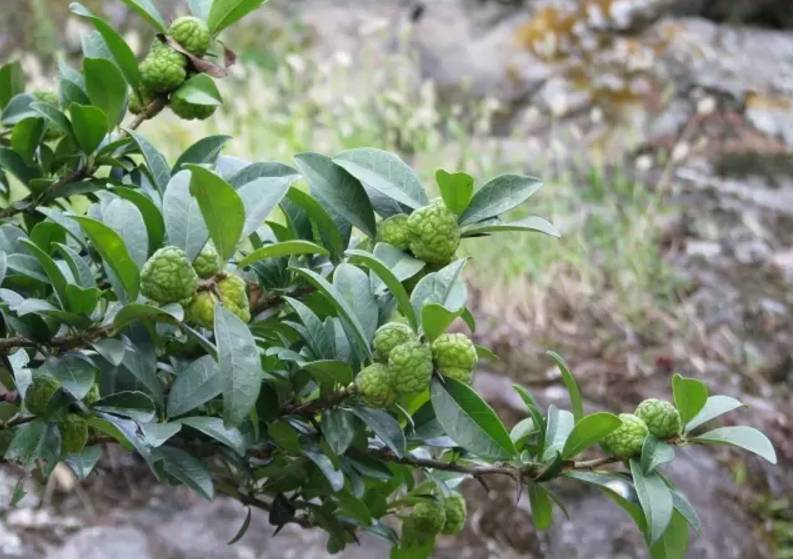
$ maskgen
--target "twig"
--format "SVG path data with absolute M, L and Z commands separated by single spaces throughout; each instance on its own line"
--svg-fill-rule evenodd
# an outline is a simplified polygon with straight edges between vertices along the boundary
M 335 406 L 350 397 L 355 392 L 354 385 L 346 387 L 323 398 L 311 401 L 303 404 L 286 406 L 282 411 L 282 415 L 298 415 L 308 417 L 315 415 L 318 412 Z
M 135 130 L 145 121 L 155 116 L 165 107 L 166 101 L 165 97 L 157 97 L 147 105 L 145 109 L 136 116 L 127 128 L 122 134 L 122 136 L 128 135 L 127 130 Z

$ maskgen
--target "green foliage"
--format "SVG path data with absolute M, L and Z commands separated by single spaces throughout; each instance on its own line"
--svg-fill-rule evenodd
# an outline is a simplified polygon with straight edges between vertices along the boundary
M 191 0 L 192 17 L 167 24 L 151 0 L 124 0 L 160 34 L 141 63 L 116 29 L 75 2 L 70 9 L 94 25 L 80 70 L 62 66 L 59 93 L 27 92 L 18 63 L 0 67 L 0 178 L 17 192 L 0 207 L 0 293 L 2 380 L 8 400 L 2 424 L 3 459 L 48 476 L 61 460 L 82 480 L 91 474 L 109 440 L 140 456 L 160 481 L 183 484 L 210 500 L 219 490 L 271 511 L 270 521 L 277 527 L 293 522 L 326 530 L 330 552 L 344 549 L 361 530 L 381 535 L 394 545 L 394 557 L 429 557 L 438 533 L 456 534 L 465 526 L 466 502 L 453 490 L 462 477 L 508 476 L 527 486 L 537 528 L 550 526 L 556 502 L 550 486 L 561 476 L 597 487 L 627 511 L 645 536 L 654 557 L 681 556 L 688 540 L 688 525 L 699 527 L 695 512 L 662 471 L 680 445 L 728 443 L 775 462 L 775 451 L 765 436 L 748 426 L 701 428 L 742 404 L 725 396 L 711 396 L 701 382 L 676 375 L 672 382 L 674 404 L 640 404 L 637 416 L 600 411 L 586 415 L 578 383 L 559 355 L 553 354 L 570 396 L 571 410 L 541 407 L 526 390 L 516 387 L 527 414 L 510 430 L 470 383 L 476 361 L 488 352 L 450 327 L 475 327 L 462 274 L 467 259 L 456 257 L 458 247 L 503 231 L 559 234 L 550 223 L 534 215 L 510 222 L 503 214 L 515 211 L 541 186 L 538 179 L 515 175 L 498 176 L 479 188 L 469 174 L 440 171 L 435 175 L 442 198 L 431 202 L 423 180 L 398 156 L 376 148 L 355 148 L 330 156 L 307 152 L 295 157 L 295 167 L 267 161 L 251 162 L 223 154 L 229 136 L 215 135 L 200 139 L 172 162 L 137 128 L 168 106 L 185 119 L 211 115 L 222 101 L 214 80 L 225 72 L 207 58 L 219 33 L 264 3 L 260 0 Z M 599 443 L 613 455 L 584 459 Z M 402 520 L 400 539 L 389 525 L 391 515 Z

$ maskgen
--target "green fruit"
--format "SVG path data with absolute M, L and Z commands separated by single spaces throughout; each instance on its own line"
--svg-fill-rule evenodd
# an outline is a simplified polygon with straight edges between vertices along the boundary
M 433 535 L 439 533 L 444 528 L 446 521 L 446 516 L 443 504 L 433 501 L 422 501 L 415 505 L 410 516 L 412 527 L 419 532 Z
M 214 314 L 215 306 L 218 301 L 218 297 L 210 291 L 199 291 L 188 304 L 185 309 L 185 322 L 194 325 L 209 329 L 213 329 L 214 325 Z
M 66 415 L 65 419 L 59 424 L 62 437 L 62 450 L 64 454 L 69 454 L 81 452 L 87 443 L 89 435 L 89 426 L 87 421 L 79 415 L 71 413 Z
M 61 382 L 50 375 L 43 374 L 34 377 L 26 392 L 24 402 L 27 409 L 31 414 L 38 416 L 46 415 L 49 402 L 61 386 Z
M 191 298 L 195 292 L 198 284 L 198 277 L 184 251 L 174 246 L 167 246 L 155 252 L 144 265 L 141 272 L 141 294 L 161 304 L 177 302 Z
M 418 548 L 422 548 L 434 545 L 435 534 L 430 534 L 421 531 L 417 528 L 415 519 L 411 516 L 406 518 L 402 521 L 402 526 L 400 542 L 400 547 L 404 549 Z
M 251 319 L 249 304 L 244 280 L 238 276 L 230 274 L 218 282 L 213 290 L 202 290 L 196 293 L 187 305 L 185 312 L 185 321 L 189 324 L 200 326 L 209 329 L 214 327 L 215 306 L 219 302 L 246 323 Z
M 100 387 L 98 383 L 94 382 L 89 389 L 85 396 L 84 395 L 83 401 L 86 405 L 90 406 L 92 405 L 101 399 Z
M 249 299 L 247 293 L 247 286 L 244 280 L 238 275 L 230 274 L 218 282 L 217 286 L 222 304 L 240 318 L 244 322 L 248 323 L 251 319 Z
M 375 333 L 373 341 L 373 346 L 375 354 L 375 359 L 382 362 L 387 362 L 391 351 L 397 346 L 410 341 L 417 341 L 417 337 L 413 330 L 406 324 L 399 322 L 389 322 L 380 327 Z
M 444 499 L 443 504 L 445 515 L 445 522 L 441 532 L 445 534 L 457 534 L 461 532 L 464 526 L 467 514 L 467 508 L 465 499 L 458 493 L 453 493 Z
M 639 404 L 635 411 L 635 415 L 644 421 L 647 426 L 650 433 L 656 437 L 663 439 L 669 438 L 678 435 L 681 430 L 681 418 L 679 413 L 673 404 L 667 401 L 655 399 L 646 399 Z
M 201 56 L 205 54 L 210 45 L 211 37 L 209 29 L 205 22 L 197 18 L 190 16 L 185 16 L 174 20 L 168 30 L 168 34 L 187 51 L 197 56 Z
M 200 278 L 209 278 L 217 274 L 221 269 L 221 263 L 220 258 L 213 244 L 209 241 L 204 247 L 193 262 L 193 267 Z
M 456 215 L 443 204 L 441 199 L 433 201 L 430 205 L 415 210 L 408 219 L 407 224 L 410 236 L 410 249 L 416 257 L 432 264 L 444 265 L 451 261 L 460 243 L 460 234 Z
M 386 408 L 393 404 L 396 398 L 396 394 L 389 382 L 389 377 L 386 365 L 379 363 L 375 363 L 365 368 L 359 372 L 355 379 L 355 383 L 357 391 L 366 405 L 375 408 Z
M 218 105 L 204 105 L 187 102 L 182 96 L 175 94 L 170 97 L 169 106 L 174 113 L 181 118 L 187 120 L 205 120 L 214 114 Z
M 187 74 L 186 68 L 188 60 L 181 54 L 157 39 L 154 43 L 149 53 L 139 66 L 143 86 L 148 90 L 157 94 L 167 93 L 176 89 L 185 81 Z
M 31 93 L 32 97 L 37 101 L 50 104 L 58 107 L 60 104 L 60 99 L 58 95 L 54 92 L 46 90 L 36 90 Z
M 410 341 L 397 346 L 392 349 L 389 355 L 388 366 L 389 382 L 400 395 L 413 394 L 427 389 L 430 383 L 433 369 L 432 356 L 430 347 L 417 341 Z
M 466 383 L 471 383 L 473 369 L 478 359 L 475 345 L 468 337 L 460 333 L 450 333 L 439 336 L 432 344 L 432 352 L 435 363 L 440 373 Z
M 408 220 L 408 215 L 404 214 L 399 214 L 390 217 L 380 222 L 377 227 L 377 233 L 376 238 L 377 242 L 385 242 L 401 250 L 408 250 L 410 243 L 410 238 L 407 224 Z
M 149 91 L 145 87 L 141 87 L 138 92 L 133 90 L 130 96 L 128 107 L 128 110 L 133 114 L 139 114 L 143 112 L 156 97 L 156 95 Z M 163 109 L 160 107 L 157 112 L 158 113 Z M 150 115 L 154 117 L 154 114 Z
M 618 416 L 622 422 L 621 426 L 607 435 L 601 442 L 601 446 L 606 453 L 622 459 L 626 459 L 637 456 L 641 453 L 643 443 L 649 432 L 647 426 L 642 419 L 633 414 L 623 413 Z

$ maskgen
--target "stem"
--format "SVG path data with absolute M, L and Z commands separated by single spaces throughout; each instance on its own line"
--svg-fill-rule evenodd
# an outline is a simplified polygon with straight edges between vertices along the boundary
M 295 404 L 285 407 L 282 413 L 284 415 L 298 415 L 308 417 L 314 416 L 318 412 L 333 407 L 342 402 L 354 394 L 354 386 L 348 386 L 321 399 L 313 400 L 303 404 L 295 405 Z
M 163 97 L 157 97 L 148 104 L 145 109 L 136 116 L 127 128 L 129 130 L 135 130 L 145 121 L 158 114 L 166 105 L 166 99 Z M 121 134 L 124 136 L 128 135 L 126 130 Z

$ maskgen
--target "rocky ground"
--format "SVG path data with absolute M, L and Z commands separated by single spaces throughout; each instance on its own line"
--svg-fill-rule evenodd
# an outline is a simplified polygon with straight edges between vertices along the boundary
M 544 403 L 565 401 L 556 374 L 539 355 L 549 346 L 563 352 L 581 380 L 591 408 L 627 409 L 644 396 L 666 394 L 669 374 L 677 370 L 706 380 L 716 392 L 737 396 L 750 405 L 735 418 L 761 428 L 772 436 L 782 464 L 776 469 L 729 452 L 685 451 L 671 472 L 702 514 L 704 532 L 693 545 L 691 557 L 783 557 L 766 501 L 793 495 L 793 111 L 793 23 L 785 2 L 753 1 L 586 0 L 549 2 L 296 0 L 284 9 L 285 17 L 299 17 L 317 30 L 316 55 L 322 57 L 341 50 L 355 53 L 374 29 L 411 27 L 423 75 L 436 81 L 444 96 L 496 96 L 500 103 L 496 141 L 525 160 L 528 169 L 562 175 L 590 164 L 592 152 L 654 189 L 674 211 L 659 216 L 663 254 L 682 286 L 669 304 L 647 312 L 639 327 L 613 318 L 613 293 L 584 298 L 559 286 L 548 294 L 543 316 L 534 309 L 510 309 L 505 327 L 503 300 L 480 294 L 478 311 L 487 343 L 510 356 L 509 366 L 478 375 L 478 388 L 510 419 L 520 419 L 521 407 L 511 394 L 511 376 L 530 386 Z M 222 499 L 209 505 L 178 490 L 152 488 L 111 464 L 97 482 L 73 489 L 67 477 L 0 518 L 0 557 L 191 559 L 199 558 L 324 557 L 322 535 L 289 530 L 274 539 L 264 516 L 254 515 L 249 534 L 233 547 L 225 546 L 244 519 L 243 507 Z M 600 495 L 565 486 L 558 488 L 572 515 L 569 521 L 560 516 L 550 533 L 539 535 L 532 530 L 527 502 L 514 506 L 514 488 L 469 486 L 473 515 L 463 539 L 444 541 L 437 557 L 581 557 L 643 557 L 639 537 L 624 514 Z M 344 557 L 386 557 L 381 543 L 367 539 Z M 5 470 L 0 489 L 11 494 L 16 476 Z M 791 502 L 777 506 L 775 516 L 793 515 Z

